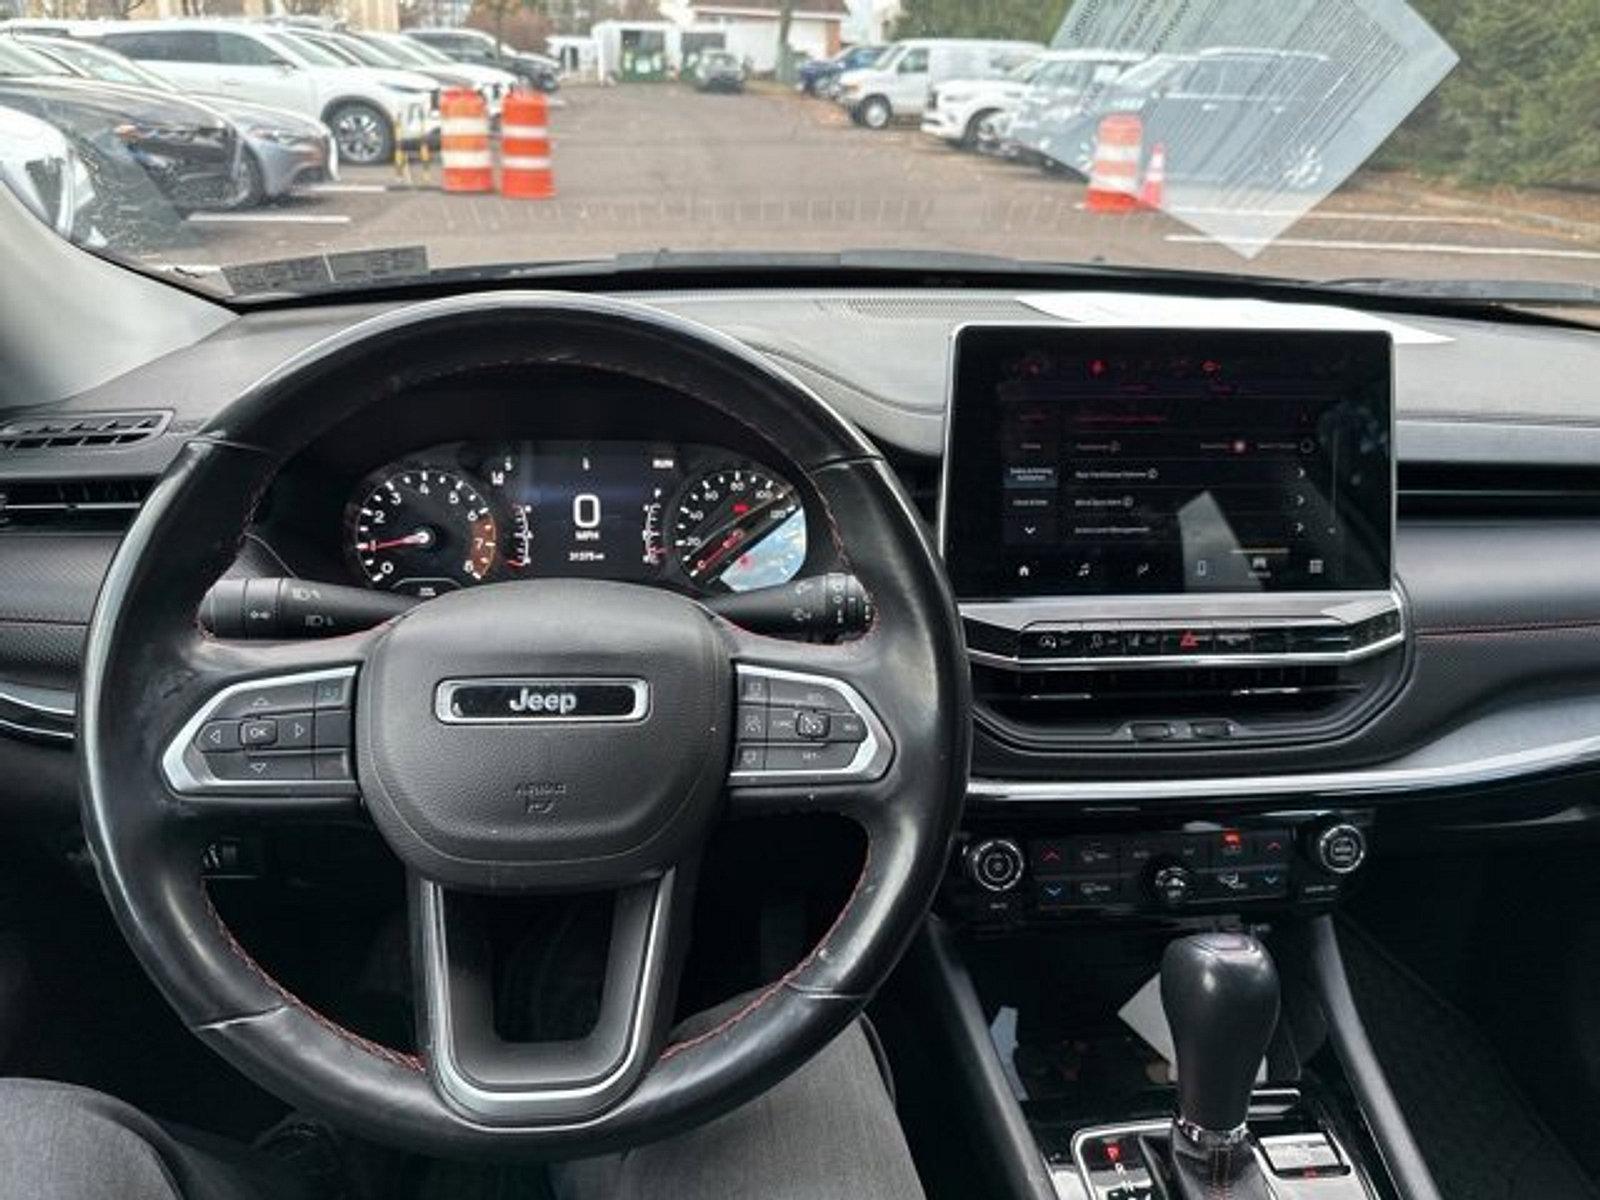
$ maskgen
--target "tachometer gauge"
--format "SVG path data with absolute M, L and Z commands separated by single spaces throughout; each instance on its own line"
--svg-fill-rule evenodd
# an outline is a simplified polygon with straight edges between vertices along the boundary
M 729 466 L 693 479 L 681 494 L 673 513 L 670 531 L 672 548 L 687 578 L 704 588 L 740 591 L 778 585 L 795 577 L 804 565 L 807 549 L 805 513 L 798 494 L 790 484 L 758 468 Z
M 353 560 L 370 586 L 428 596 L 483 581 L 495 566 L 499 550 L 499 531 L 492 508 L 476 488 L 459 474 L 417 465 L 390 470 L 366 482 L 346 513 L 347 543 Z

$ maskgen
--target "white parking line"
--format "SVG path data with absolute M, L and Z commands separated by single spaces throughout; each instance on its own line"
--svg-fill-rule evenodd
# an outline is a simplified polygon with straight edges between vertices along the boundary
M 1600 261 L 1600 251 L 1592 251 L 1537 247 L 1476 246 L 1445 243 L 1423 243 L 1330 239 L 1240 237 L 1225 239 L 1226 243 L 1247 246 L 1324 250 L 1390 252 L 1404 253 L 1541 258 L 1594 261 Z M 1196 244 L 1224 244 L 1224 240 L 1204 235 L 1170 234 L 1164 236 L 1166 242 Z
M 1212 215 L 1281 218 L 1290 218 L 1302 220 L 1340 220 L 1356 222 L 1479 225 L 1496 226 L 1502 224 L 1501 218 L 1494 217 L 1328 210 L 1303 212 L 1293 209 L 1271 209 L 1243 210 L 1221 206 L 1172 206 L 1164 210 L 1176 215 Z
M 349 223 L 352 219 L 349 215 L 274 213 L 193 213 L 188 218 L 189 223 L 219 224 L 271 224 L 275 223 L 328 225 Z
M 385 184 L 330 183 L 306 184 L 295 189 L 297 194 L 372 194 L 383 193 L 390 189 Z

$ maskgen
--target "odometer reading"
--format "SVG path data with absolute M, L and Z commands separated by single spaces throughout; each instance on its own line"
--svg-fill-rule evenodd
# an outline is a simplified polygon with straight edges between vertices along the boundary
M 791 485 L 763 471 L 747 467 L 730 467 L 711 472 L 691 482 L 679 499 L 671 523 L 672 548 L 686 577 L 702 587 L 718 586 L 737 592 L 784 583 L 796 576 L 804 564 L 807 548 L 805 518 L 798 494 Z
M 370 586 L 427 596 L 485 580 L 496 564 L 499 552 L 499 529 L 491 506 L 471 483 L 458 474 L 424 466 L 396 470 L 374 481 L 353 506 L 347 520 L 353 559 Z

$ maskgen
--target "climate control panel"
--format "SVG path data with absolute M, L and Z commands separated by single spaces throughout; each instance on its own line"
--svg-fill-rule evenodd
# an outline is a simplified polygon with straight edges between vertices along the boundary
M 963 841 L 945 896 L 954 915 L 981 925 L 1003 925 L 1055 920 L 1088 914 L 1163 915 L 1219 913 L 1268 907 L 1323 908 L 1335 903 L 1367 859 L 1372 818 L 1369 811 L 1298 811 L 1230 815 L 1227 819 L 1101 826 L 1070 824 L 972 830 Z

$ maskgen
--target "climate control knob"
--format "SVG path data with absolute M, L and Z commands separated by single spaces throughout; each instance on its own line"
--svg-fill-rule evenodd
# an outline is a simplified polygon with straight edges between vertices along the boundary
M 1367 853 L 1367 838 L 1360 828 L 1346 822 L 1339 822 L 1325 827 L 1315 835 L 1311 848 L 1314 861 L 1324 870 L 1335 875 L 1347 875 L 1355 871 L 1364 863 Z
M 1192 871 L 1180 865 L 1169 865 L 1157 868 L 1150 880 L 1151 890 L 1158 901 L 1166 907 L 1180 907 L 1190 899 L 1194 892 L 1196 880 Z
M 987 891 L 997 893 L 1009 891 L 1020 883 L 1025 867 L 1025 862 L 1022 852 L 1016 843 L 1008 839 L 991 839 L 976 844 L 967 851 L 965 864 L 968 876 L 977 886 Z

